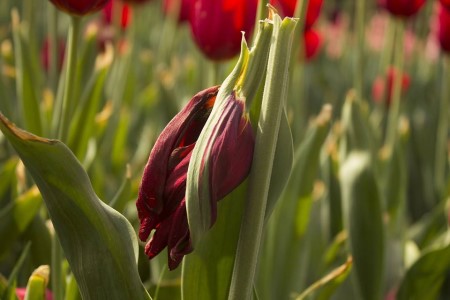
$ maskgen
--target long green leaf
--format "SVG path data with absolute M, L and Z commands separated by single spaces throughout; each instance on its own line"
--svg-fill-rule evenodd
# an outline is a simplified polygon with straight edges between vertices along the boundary
M 37 137 L 17 128 L 0 114 L 0 128 L 18 153 L 40 190 L 49 212 L 67 259 L 76 278 L 83 299 L 146 299 L 150 298 L 139 277 L 136 264 L 137 256 L 137 241 L 133 228 L 123 216 L 100 201 L 94 192 L 87 175 L 71 151 L 61 142 Z
M 38 85 L 36 82 L 36 76 L 32 76 L 36 73 L 31 62 L 32 55 L 23 34 L 23 27 L 20 22 L 17 10 L 13 10 L 12 14 L 13 34 L 15 50 L 16 68 L 17 72 L 16 83 L 18 98 L 24 125 L 26 129 L 36 134 L 42 134 L 42 127 L 39 103 L 37 93 L 38 89 Z
M 298 278 L 301 271 L 300 261 L 301 251 L 301 241 L 307 228 L 312 202 L 312 192 L 319 165 L 319 156 L 321 147 L 328 133 L 331 116 L 331 107 L 326 107 L 323 111 L 309 127 L 304 140 L 295 154 L 293 170 L 285 189 L 269 223 L 261 257 L 260 270 L 257 288 L 261 299 L 271 299 L 275 297 L 282 299 L 288 297 L 291 291 L 300 290 L 302 284 Z
M 425 253 L 408 269 L 399 289 L 397 295 L 397 300 L 410 300 L 433 299 L 438 299 L 441 287 L 444 281 L 450 267 L 450 245 L 448 242 L 446 245 L 430 250 Z
M 376 184 L 369 153 L 367 152 L 350 152 L 340 171 L 340 176 L 342 187 L 342 198 L 344 210 L 344 220 L 345 226 L 349 233 L 350 249 L 353 257 L 354 275 L 356 285 L 362 299 L 373 300 L 381 299 L 382 292 L 384 257 L 384 235 L 382 217 L 382 208 L 378 188 Z

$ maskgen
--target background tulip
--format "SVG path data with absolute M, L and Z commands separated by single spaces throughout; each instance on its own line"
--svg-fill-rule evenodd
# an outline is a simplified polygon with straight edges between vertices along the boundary
M 70 14 L 80 16 L 89 14 L 100 10 L 107 4 L 108 0 L 50 0 L 56 7 Z
M 393 15 L 400 17 L 410 17 L 416 14 L 422 7 L 425 4 L 426 0 L 379 0 L 378 3 L 380 5 Z
M 439 9 L 439 13 L 438 17 L 439 21 L 438 30 L 438 38 L 441 48 L 444 52 L 450 53 L 450 9 L 445 6 L 441 6 Z
M 372 95 L 375 102 L 383 103 L 385 99 L 386 105 L 390 105 L 392 100 L 394 80 L 395 80 L 399 73 L 398 70 L 393 67 L 390 67 L 387 72 L 386 77 L 377 77 L 374 82 L 372 88 Z M 401 89 L 402 93 L 406 92 L 410 85 L 410 75 L 403 73 L 401 80 Z
M 112 24 L 113 20 L 113 13 L 117 5 L 121 6 L 120 7 L 119 13 L 120 17 L 120 27 L 123 29 L 127 28 L 130 22 L 131 18 L 131 10 L 129 6 L 129 5 L 122 3 L 118 0 L 110 0 L 107 4 L 102 10 L 103 18 L 104 23 L 110 25 L 108 24 Z
M 240 50 L 241 40 L 243 31 L 247 40 L 251 37 L 255 22 L 258 0 L 252 0 L 243 1 L 239 0 L 220 0 L 216 1 L 204 0 L 196 0 L 191 11 L 189 22 L 194 40 L 199 48 L 209 59 L 218 61 L 229 59 L 237 55 Z
M 322 38 L 319 33 L 312 29 L 309 29 L 304 32 L 305 59 L 309 60 L 313 59 L 320 49 L 322 44 Z
M 440 2 L 441 4 L 449 9 L 450 9 L 450 0 L 440 0 Z
M 192 7 L 195 2 L 194 0 L 163 0 L 162 7 L 163 11 L 166 15 L 175 14 L 177 18 L 180 23 L 183 22 L 187 21 L 189 18 L 190 12 Z
M 151 1 L 152 0 L 123 0 L 123 2 L 131 4 L 143 4 L 143 3 Z
M 291 17 L 294 15 L 296 7 L 301 1 L 308 1 L 305 22 L 305 29 L 311 28 L 317 20 L 320 14 L 321 8 L 322 8 L 323 0 L 270 0 L 270 3 L 279 10 L 280 14 Z

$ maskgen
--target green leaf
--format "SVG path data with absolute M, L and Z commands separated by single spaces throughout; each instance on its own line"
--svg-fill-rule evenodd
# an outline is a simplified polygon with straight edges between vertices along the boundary
M 88 146 L 88 142 L 94 132 L 95 122 L 95 116 L 99 109 L 103 94 L 103 90 L 111 61 L 112 57 L 112 53 L 107 53 L 102 56 L 99 56 L 96 65 L 97 65 L 95 71 L 90 78 L 78 105 L 71 125 L 68 144 L 80 160 L 84 160 Z
M 400 300 L 438 299 L 439 297 L 441 287 L 450 268 L 450 244 L 446 242 L 446 245 L 435 248 L 426 252 L 408 269 L 397 293 L 397 299 Z
M 12 245 L 20 236 L 25 230 L 37 214 L 42 203 L 42 199 L 36 187 L 34 187 L 22 195 L 17 199 L 1 210 L 0 211 L 0 236 L 2 237 L 0 247 L 0 257 L 9 251 L 10 251 Z
M 373 300 L 381 299 L 382 292 L 384 257 L 384 250 L 382 212 L 382 208 L 378 190 L 373 172 L 370 156 L 368 152 L 350 152 L 340 171 L 340 175 L 342 190 L 342 198 L 344 210 L 344 222 L 349 234 L 349 239 L 350 249 L 353 257 L 354 277 L 356 285 L 362 299 Z
M 8 192 L 9 191 L 13 192 L 16 188 L 15 189 L 16 178 L 15 173 L 18 160 L 15 156 L 7 161 L 1 166 L 0 171 L 0 178 L 3 178 L 0 181 L 0 208 L 3 208 L 3 204 L 13 198 L 15 197 L 10 195 Z M 3 198 L 7 198 L 4 201 Z
M 82 297 L 86 299 L 146 299 L 150 298 L 139 277 L 136 264 L 138 247 L 134 231 L 130 223 L 120 214 L 99 200 L 93 190 L 87 175 L 73 154 L 64 144 L 58 141 L 45 139 L 30 134 L 17 128 L 0 114 L 0 128 L 18 153 L 24 164 L 35 181 L 42 194 L 67 259 L 78 283 Z
M 73 274 L 70 274 L 68 277 L 66 290 L 65 293 L 65 300 L 81 300 L 81 296 L 79 291 L 77 283 Z
M 10 275 L 9 274 L 8 282 L 6 288 L 3 292 L 0 299 L 3 300 L 15 300 L 16 298 L 15 290 L 16 288 L 16 282 L 19 272 L 23 266 L 24 262 L 27 257 L 29 253 L 30 247 L 30 243 L 27 243 L 23 250 L 12 271 Z
M 289 296 L 290 291 L 299 290 L 301 283 L 299 277 L 302 270 L 299 266 L 301 257 L 301 242 L 307 227 L 312 203 L 312 194 L 314 182 L 318 171 L 320 150 L 328 133 L 331 119 L 331 107 L 325 106 L 320 115 L 312 122 L 300 147 L 295 154 L 293 170 L 286 187 L 279 201 L 269 222 L 261 257 L 259 276 L 257 288 L 262 299 L 271 299 L 275 297 L 285 298 Z
M 291 132 L 285 112 L 283 112 L 281 118 L 280 126 L 274 158 L 267 202 L 265 217 L 265 221 L 267 222 L 272 213 L 275 206 L 283 191 L 287 184 L 293 165 L 293 157 L 294 153 L 293 146 L 293 141 Z
M 131 198 L 131 172 L 130 167 L 128 164 L 125 176 L 119 189 L 113 199 L 111 200 L 110 205 L 111 207 L 120 212 L 123 212 L 127 203 Z
M 342 111 L 342 119 L 343 135 L 339 144 L 340 148 L 340 161 L 343 162 L 349 153 L 354 150 L 367 150 L 374 153 L 376 139 L 371 126 L 370 126 L 367 106 L 364 106 L 362 102 L 356 100 L 354 93 L 350 92 L 347 96 Z
M 46 300 L 46 289 L 49 278 L 49 274 L 50 270 L 48 265 L 44 265 L 46 266 L 41 266 L 34 271 L 30 277 L 27 284 L 26 293 L 24 300 Z
M 23 33 L 24 29 L 20 22 L 17 10 L 12 11 L 13 37 L 15 50 L 16 68 L 16 84 L 19 103 L 23 120 L 24 127 L 28 130 L 36 134 L 42 134 L 41 116 L 37 91 L 39 91 L 35 76 L 33 75 L 38 73 L 34 69 L 31 60 L 32 54 Z
M 189 299 L 206 300 L 215 299 L 220 300 L 228 298 L 228 292 L 231 280 L 238 236 L 241 224 L 241 220 L 247 185 L 245 181 L 242 185 L 218 203 L 218 210 L 216 223 L 197 244 L 193 252 L 184 258 L 182 280 L 182 291 L 183 299 Z

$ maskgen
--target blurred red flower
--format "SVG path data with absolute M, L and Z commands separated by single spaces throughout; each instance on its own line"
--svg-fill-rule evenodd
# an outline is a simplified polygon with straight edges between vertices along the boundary
M 304 32 L 304 40 L 305 52 L 304 52 L 306 60 L 310 60 L 314 58 L 316 56 L 320 49 L 322 44 L 322 38 L 319 33 L 312 29 L 309 29 Z
M 48 72 L 50 65 L 50 42 L 48 38 L 46 38 L 43 43 L 42 45 L 41 52 L 41 62 L 43 67 L 46 72 Z M 57 48 L 57 66 L 58 70 L 61 70 L 63 65 L 65 54 L 65 42 L 61 41 L 56 42 L 58 43 Z
M 89 14 L 100 10 L 107 4 L 108 0 L 50 0 L 57 8 L 70 14 L 80 16 Z
M 190 12 L 193 5 L 193 0 L 163 0 L 162 6 L 164 14 L 168 15 L 172 14 L 177 15 L 178 22 L 181 23 L 187 21 L 189 18 Z
M 305 29 L 311 28 L 317 20 L 320 14 L 321 8 L 324 0 L 305 0 L 309 2 L 308 3 L 305 22 Z M 270 0 L 270 3 L 279 10 L 280 15 L 285 16 L 291 17 L 294 15 L 297 3 L 301 3 L 296 0 Z
M 215 1 L 207 0 L 196 0 L 191 11 L 189 21 L 194 40 L 202 52 L 209 58 L 216 61 L 225 60 L 233 57 L 239 53 L 241 48 L 242 31 L 245 32 L 245 38 L 248 40 L 253 32 L 256 16 L 258 0 L 248 0 L 244 1 L 238 0 L 219 0 Z
M 440 2 L 441 4 L 449 9 L 450 9 L 450 0 L 440 0 Z
M 406 18 L 415 15 L 422 7 L 425 4 L 426 0 L 378 0 L 378 4 L 384 8 L 393 15 Z
M 18 287 L 17 289 L 16 287 L 16 295 L 19 300 L 24 300 L 26 295 L 26 288 L 22 287 Z M 47 289 L 46 290 L 45 300 L 53 300 L 53 295 L 51 291 Z
M 124 0 L 122 1 L 130 4 L 140 4 L 151 1 L 149 0 Z
M 393 93 L 394 78 L 396 78 L 399 74 L 398 70 L 393 67 L 390 67 L 387 72 L 387 76 L 383 77 L 377 77 L 374 81 L 372 88 L 372 95 L 374 101 L 380 103 L 384 103 L 388 106 L 391 104 Z M 401 89 L 402 93 L 406 92 L 410 85 L 410 79 L 409 75 L 403 72 L 401 82 Z
M 120 25 L 122 29 L 123 29 L 127 28 L 130 22 L 131 18 L 131 10 L 129 6 L 129 5 L 119 2 L 121 1 L 115 0 L 110 0 L 107 4 L 102 10 L 104 23 L 109 25 L 112 24 L 113 20 L 113 13 L 116 6 L 117 5 L 121 6 L 120 7 Z
M 441 6 L 439 10 L 438 20 L 439 18 L 438 34 L 438 38 L 441 48 L 444 52 L 450 53 L 450 8 L 441 5 Z

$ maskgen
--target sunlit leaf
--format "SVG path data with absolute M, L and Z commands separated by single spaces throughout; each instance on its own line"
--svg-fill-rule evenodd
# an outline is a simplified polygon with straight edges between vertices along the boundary
M 397 294 L 397 300 L 404 300 L 438 299 L 441 287 L 450 268 L 450 244 L 446 243 L 445 245 L 427 251 L 408 269 L 401 284 Z
M 86 299 L 150 299 L 149 295 L 143 286 L 138 275 L 136 263 L 137 259 L 137 240 L 133 229 L 127 220 L 121 215 L 98 199 L 93 190 L 87 175 L 70 150 L 59 141 L 44 139 L 30 134 L 17 128 L 0 114 L 0 128 L 6 137 L 16 150 L 39 188 L 42 194 L 67 259 L 76 278 L 82 297 Z

